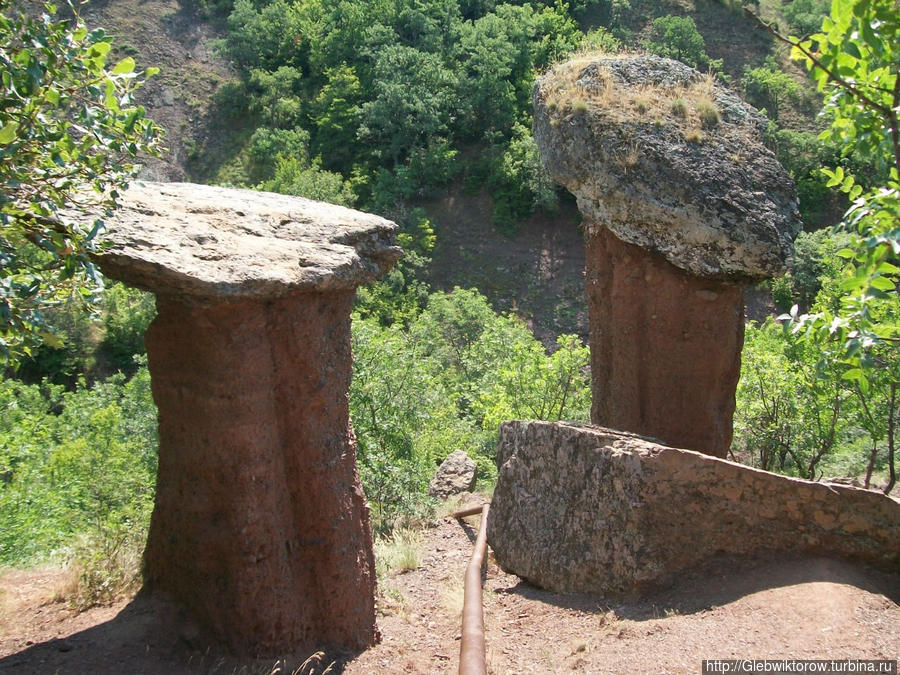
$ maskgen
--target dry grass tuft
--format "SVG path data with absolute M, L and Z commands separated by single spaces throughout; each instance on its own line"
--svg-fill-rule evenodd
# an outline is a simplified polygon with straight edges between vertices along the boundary
M 576 115 L 591 113 L 620 122 L 644 124 L 649 123 L 659 128 L 674 127 L 692 142 L 701 142 L 707 138 L 699 129 L 712 129 L 721 123 L 721 113 L 715 101 L 715 78 L 709 75 L 685 86 L 669 87 L 646 85 L 642 87 L 621 87 L 613 79 L 610 73 L 603 66 L 604 54 L 580 54 L 565 63 L 558 64 L 550 71 L 552 76 L 544 85 L 541 93 L 551 117 L 551 125 L 556 126 L 560 121 Z M 587 81 L 579 81 L 582 71 L 590 65 L 596 69 L 587 87 Z
M 376 574 L 382 578 L 392 572 L 405 572 L 415 570 L 419 565 L 420 548 L 422 543 L 423 537 L 422 533 L 406 529 L 397 529 L 390 536 L 379 538 L 374 542 L 374 550 L 376 561 Z
M 441 592 L 441 603 L 443 608 L 450 617 L 457 621 L 461 620 L 462 613 L 464 602 L 464 579 L 461 577 L 448 581 Z
M 718 125 L 721 121 L 721 114 L 713 99 L 704 97 L 698 97 L 694 106 L 696 113 L 703 127 L 709 129 Z
M 702 130 L 695 128 L 685 130 L 684 135 L 685 140 L 690 143 L 702 143 L 706 137 Z
M 671 113 L 676 117 L 683 119 L 687 119 L 689 114 L 689 106 L 687 102 L 684 98 L 679 97 L 673 100 L 670 107 Z

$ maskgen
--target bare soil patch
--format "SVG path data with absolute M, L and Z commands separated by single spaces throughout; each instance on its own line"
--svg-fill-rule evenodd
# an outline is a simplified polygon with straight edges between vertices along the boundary
M 497 311 L 514 313 L 525 321 L 538 339 L 551 347 L 561 333 L 575 333 L 586 339 L 588 331 L 587 309 L 584 288 L 585 255 L 579 215 L 573 199 L 564 199 L 556 213 L 537 212 L 522 221 L 514 235 L 504 235 L 492 225 L 492 197 L 484 191 L 474 195 L 467 194 L 458 183 L 443 194 L 423 204 L 435 226 L 437 240 L 430 269 L 431 281 L 438 289 L 449 290 L 456 286 L 477 289 L 489 299 Z
M 634 603 L 612 602 L 583 595 L 559 595 L 536 589 L 501 571 L 492 559 L 487 566 L 484 597 L 488 668 L 490 673 L 697 673 L 704 658 L 900 658 L 900 574 L 891 575 L 828 558 L 793 558 L 774 555 L 761 559 L 720 561 L 683 579 L 676 587 Z M 57 569 L 6 572 L 0 579 L 0 673 L 291 673 L 309 654 L 296 654 L 245 662 L 202 648 L 202 636 L 187 616 L 161 598 L 140 596 L 77 614 L 53 597 L 66 575 Z M 382 643 L 360 655 L 328 653 L 316 672 L 334 661 L 333 673 L 448 673 L 457 671 L 463 574 L 479 524 L 476 516 L 463 523 L 447 518 L 433 522 L 424 532 L 416 570 L 389 574 L 381 583 L 378 604 Z
M 215 51 L 215 41 L 225 35 L 223 28 L 207 20 L 196 3 L 183 0 L 91 0 L 82 15 L 90 29 L 101 27 L 114 37 L 111 61 L 129 56 L 136 58 L 139 71 L 151 66 L 160 68 L 159 74 L 150 78 L 136 96 L 137 101 L 147 109 L 147 115 L 165 130 L 164 144 L 168 150 L 160 159 L 145 158 L 142 178 L 165 181 L 181 181 L 191 178 L 191 173 L 197 171 L 196 161 L 205 151 L 216 156 L 225 151 L 232 129 L 223 127 L 217 108 L 216 93 L 236 77 L 231 68 Z

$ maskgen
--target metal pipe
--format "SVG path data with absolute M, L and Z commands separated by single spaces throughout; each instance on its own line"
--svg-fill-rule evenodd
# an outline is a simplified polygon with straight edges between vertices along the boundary
M 481 509 L 482 516 L 474 552 L 465 572 L 464 599 L 460 651 L 459 675 L 486 675 L 485 641 L 482 598 L 481 571 L 487 546 L 486 534 L 489 504 L 485 504 Z
M 482 514 L 483 509 L 483 505 L 478 506 L 474 507 L 455 512 L 451 516 L 456 519 L 460 519 L 465 517 Z

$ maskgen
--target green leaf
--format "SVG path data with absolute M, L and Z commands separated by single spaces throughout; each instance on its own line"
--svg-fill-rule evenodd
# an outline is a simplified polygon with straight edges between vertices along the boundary
M 895 283 L 888 278 L 879 276 L 880 277 L 875 277 L 871 280 L 870 285 L 875 288 L 882 291 L 889 291 L 895 289 Z
M 102 56 L 106 56 L 109 52 L 111 48 L 111 43 L 106 41 L 101 41 L 95 43 L 91 45 L 91 53 Z
M 119 75 L 131 73 L 134 71 L 135 65 L 135 60 L 131 57 L 126 57 L 117 63 L 112 72 L 113 75 Z
M 6 145 L 12 142 L 16 137 L 16 133 L 19 126 L 19 122 L 11 122 L 0 128 L 0 145 Z

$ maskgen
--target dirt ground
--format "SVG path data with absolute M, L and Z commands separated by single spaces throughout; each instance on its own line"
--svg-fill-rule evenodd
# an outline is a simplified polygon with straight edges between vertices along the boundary
M 766 559 L 726 561 L 692 575 L 665 592 L 635 603 L 612 603 L 582 595 L 561 595 L 540 591 L 501 571 L 492 560 L 487 565 L 484 598 L 488 672 L 493 673 L 698 673 L 703 658 L 838 658 L 899 659 L 900 651 L 900 577 L 825 558 L 803 559 L 773 556 Z M 200 648 L 195 626 L 173 606 L 158 598 L 126 599 L 112 606 L 74 613 L 55 597 L 67 578 L 61 569 L 8 571 L 0 577 L 0 673 L 141 673 L 150 675 L 187 673 L 266 674 L 295 672 L 308 653 L 243 662 Z M 321 672 L 334 662 L 331 673 L 456 673 L 458 662 L 462 580 L 477 529 L 478 516 L 461 523 L 448 517 L 436 521 L 423 533 L 416 570 L 390 573 L 382 580 L 378 602 L 382 643 L 360 655 L 326 653 L 301 672 Z

